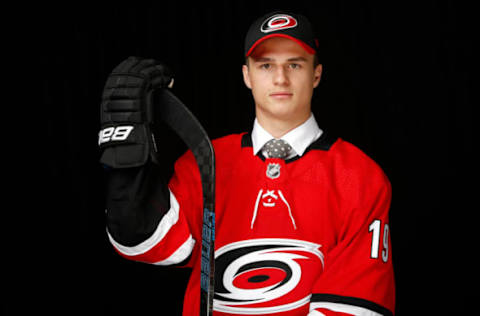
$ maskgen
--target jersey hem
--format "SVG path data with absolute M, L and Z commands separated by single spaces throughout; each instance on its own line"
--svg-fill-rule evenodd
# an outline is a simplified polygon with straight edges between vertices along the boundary
M 394 316 L 393 312 L 386 308 L 374 302 L 367 300 L 355 297 L 344 296 L 329 294 L 320 294 L 312 294 L 311 300 L 311 304 L 314 303 L 321 303 L 325 302 L 332 303 L 337 303 L 355 306 L 367 309 L 377 313 L 384 316 Z

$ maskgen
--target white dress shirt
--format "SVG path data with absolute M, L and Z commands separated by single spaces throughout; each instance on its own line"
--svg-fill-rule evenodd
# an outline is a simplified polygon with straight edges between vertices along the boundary
M 293 158 L 297 155 L 302 156 L 309 145 L 316 141 L 322 134 L 323 132 L 319 127 L 314 117 L 313 113 L 311 113 L 310 117 L 302 124 L 281 137 L 284 140 L 292 147 L 292 150 L 286 158 L 287 159 Z M 257 119 L 255 119 L 253 129 L 251 134 L 253 147 L 253 154 L 256 156 L 261 149 L 262 153 L 265 157 L 268 157 L 266 150 L 262 149 L 265 143 L 274 138 L 271 134 L 266 131 L 259 123 Z

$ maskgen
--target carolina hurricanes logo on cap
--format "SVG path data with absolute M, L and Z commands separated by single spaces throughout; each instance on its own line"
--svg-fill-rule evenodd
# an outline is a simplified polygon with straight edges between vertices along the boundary
M 261 30 L 263 33 L 267 33 L 280 30 L 292 28 L 296 27 L 298 23 L 296 19 L 289 15 L 283 14 L 277 14 L 271 17 L 270 17 L 263 22 L 261 26 Z

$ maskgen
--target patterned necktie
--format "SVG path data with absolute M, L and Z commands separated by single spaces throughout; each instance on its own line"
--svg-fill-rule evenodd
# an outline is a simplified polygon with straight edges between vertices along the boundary
M 264 146 L 269 158 L 279 158 L 283 159 L 288 156 L 289 152 L 293 149 L 292 148 L 288 143 L 281 139 L 270 139 Z

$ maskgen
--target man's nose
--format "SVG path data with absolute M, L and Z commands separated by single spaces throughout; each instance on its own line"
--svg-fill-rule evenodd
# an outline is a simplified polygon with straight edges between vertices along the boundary
M 279 85 L 288 85 L 289 81 L 287 71 L 284 67 L 277 67 L 277 68 L 274 75 L 274 84 Z

